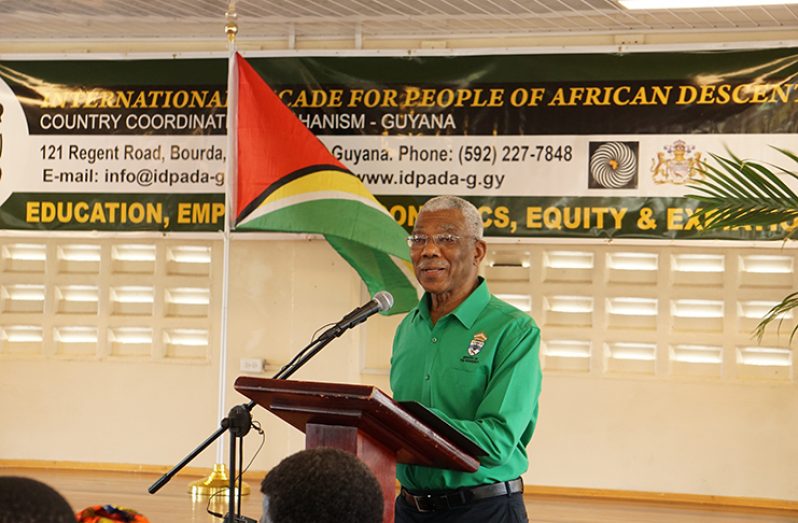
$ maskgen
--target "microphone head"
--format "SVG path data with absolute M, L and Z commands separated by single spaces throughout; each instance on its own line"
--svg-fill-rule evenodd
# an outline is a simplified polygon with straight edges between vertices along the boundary
M 379 311 L 386 311 L 392 308 L 394 301 L 393 296 L 387 291 L 382 290 L 378 292 L 374 295 L 373 300 L 377 303 Z

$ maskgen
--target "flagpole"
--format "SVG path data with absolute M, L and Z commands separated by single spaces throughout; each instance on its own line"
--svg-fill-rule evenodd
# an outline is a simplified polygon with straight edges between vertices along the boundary
M 238 80 L 235 56 L 236 52 L 236 35 L 238 31 L 236 5 L 236 0 L 230 0 L 225 15 L 226 19 L 225 30 L 228 42 L 228 63 L 226 128 L 227 136 L 225 180 L 225 216 L 223 233 L 223 274 L 221 308 L 218 395 L 218 419 L 226 418 L 226 382 L 228 355 L 228 339 L 229 267 L 231 231 L 235 220 L 234 196 L 236 192 L 235 184 L 237 171 L 237 108 Z M 189 493 L 193 495 L 212 495 L 229 489 L 230 482 L 227 468 L 224 464 L 225 434 L 222 434 L 217 441 L 216 461 L 211 472 L 207 478 L 190 483 Z M 245 483 L 241 483 L 241 495 L 249 495 L 250 487 Z

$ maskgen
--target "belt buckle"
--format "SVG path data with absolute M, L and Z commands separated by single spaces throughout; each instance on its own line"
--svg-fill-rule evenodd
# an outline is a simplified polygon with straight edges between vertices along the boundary
M 423 502 L 431 502 L 431 496 L 429 495 L 422 496 L 412 495 L 413 500 L 416 508 L 419 512 L 430 512 L 434 510 L 434 509 L 431 505 Z
M 440 510 L 447 510 L 452 508 L 452 507 L 447 496 L 441 496 L 431 495 L 412 495 L 415 507 L 419 512 L 432 512 Z

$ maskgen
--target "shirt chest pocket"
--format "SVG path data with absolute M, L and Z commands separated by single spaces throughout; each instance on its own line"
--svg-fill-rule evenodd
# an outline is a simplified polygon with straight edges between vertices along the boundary
M 441 383 L 439 383 L 439 391 L 444 402 L 452 406 L 457 405 L 461 416 L 469 414 L 476 410 L 484 395 L 487 385 L 487 368 L 480 364 L 459 362 L 443 369 Z

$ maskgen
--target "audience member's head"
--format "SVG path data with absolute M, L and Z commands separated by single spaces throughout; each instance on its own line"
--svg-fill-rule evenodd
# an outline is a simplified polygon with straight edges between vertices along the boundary
M 75 523 L 76 518 L 69 504 L 56 490 L 41 482 L 30 478 L 9 476 L 1 476 L 0 481 L 0 523 Z
M 268 473 L 261 485 L 261 491 L 264 495 L 264 512 L 261 523 L 378 523 L 382 521 L 383 505 L 382 492 L 375 477 L 362 461 L 352 454 L 333 448 L 316 448 L 302 451 L 287 457 Z

